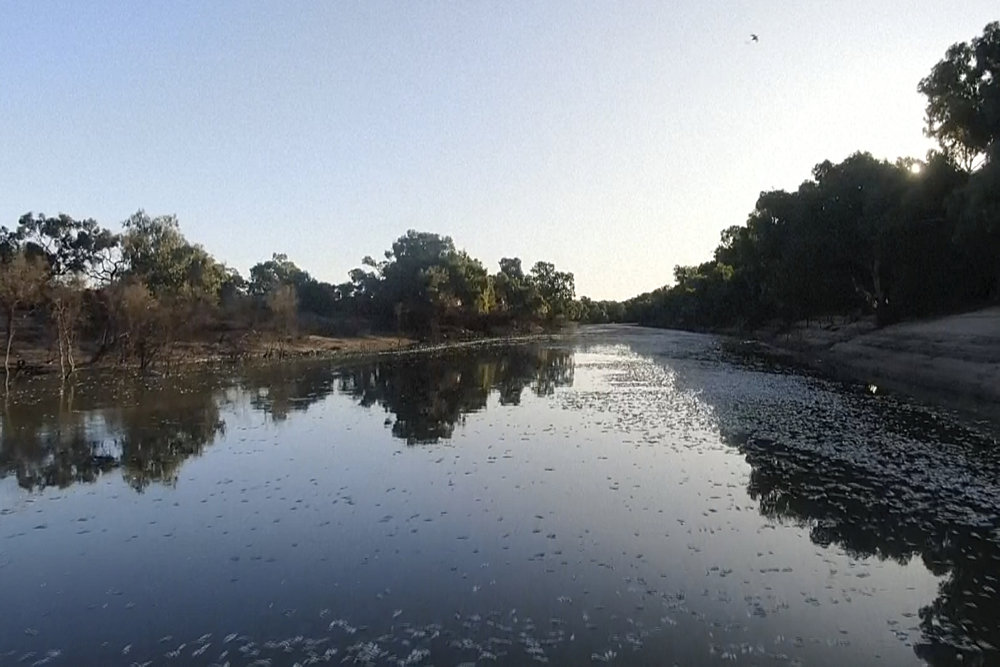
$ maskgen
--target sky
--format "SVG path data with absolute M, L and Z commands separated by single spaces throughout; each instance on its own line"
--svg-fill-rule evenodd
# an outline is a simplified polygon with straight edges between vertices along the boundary
M 557 1 L 282 2 L 224 1 L 65 2 L 0 0 L 0 225 L 13 227 L 26 211 L 94 219 L 114 230 L 140 207 L 151 215 L 176 214 L 186 237 L 245 274 L 250 266 L 281 251 L 318 279 L 341 283 L 365 255 L 378 256 L 409 228 L 445 234 L 495 272 L 500 257 L 520 256 L 527 267 L 542 259 L 575 274 L 578 295 L 619 300 L 670 283 L 674 266 L 708 260 L 724 228 L 745 222 L 761 190 L 796 188 L 819 162 L 866 150 L 878 157 L 923 156 L 932 145 L 922 134 L 925 101 L 915 88 L 952 43 L 969 40 L 1000 15 L 996 0 L 955 0 Z

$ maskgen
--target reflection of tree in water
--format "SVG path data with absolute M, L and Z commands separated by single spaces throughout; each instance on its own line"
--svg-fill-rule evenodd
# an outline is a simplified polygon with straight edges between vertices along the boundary
M 120 469 L 125 480 L 139 492 L 154 482 L 174 484 L 180 465 L 189 457 L 198 454 L 224 430 L 224 423 L 220 416 L 217 383 L 209 379 L 195 376 L 147 380 L 130 379 L 107 382 L 91 379 L 89 384 L 59 392 L 50 390 L 8 401 L 0 419 L 0 477 L 14 473 L 21 488 L 32 490 L 54 486 L 62 488 L 78 482 L 92 482 L 111 470 Z
M 0 477 L 16 474 L 19 486 L 26 489 L 41 489 L 47 487 L 63 488 L 77 482 L 94 482 L 102 474 L 118 466 L 118 459 L 101 439 L 96 439 L 91 436 L 85 411 L 74 408 L 72 387 L 67 393 L 50 395 L 50 400 L 40 403 L 15 400 L 7 402 L 0 418 Z
M 216 375 L 185 374 L 163 378 L 123 379 L 91 378 L 84 384 L 57 391 L 57 386 L 43 386 L 7 401 L 0 415 L 0 478 L 13 474 L 22 488 L 34 490 L 95 481 L 103 474 L 120 469 L 125 480 L 139 492 L 153 483 L 175 484 L 181 463 L 200 452 L 226 430 L 219 409 L 231 380 Z M 248 369 L 240 381 L 252 406 L 279 422 L 331 394 L 337 388 L 358 398 L 363 405 L 381 404 L 398 416 L 392 433 L 412 443 L 448 438 L 464 413 L 484 408 L 490 391 L 497 391 L 503 404 L 518 404 L 526 387 L 541 396 L 551 394 L 556 387 L 573 383 L 573 367 L 570 352 L 533 346 L 492 348 L 386 360 L 339 371 L 326 364 L 289 364 Z
M 483 409 L 491 392 L 496 391 L 502 404 L 519 404 L 524 390 L 529 387 L 538 396 L 550 396 L 558 386 L 573 385 L 573 361 L 570 351 L 538 346 L 519 346 L 453 351 L 438 355 L 420 355 L 359 366 L 340 374 L 340 390 L 355 397 L 362 406 L 382 405 L 397 417 L 392 427 L 393 434 L 411 444 L 435 442 L 452 436 L 455 425 L 463 420 L 465 414 Z
M 330 395 L 335 389 L 337 374 L 329 365 L 304 362 L 291 362 L 287 364 L 253 367 L 247 369 L 242 380 L 243 387 L 250 392 L 250 405 L 255 409 L 265 413 L 274 421 L 284 421 L 294 412 L 307 410 L 311 405 Z
M 935 665 L 1000 665 L 1000 518 L 981 501 L 980 492 L 1000 478 L 996 452 L 979 448 L 987 443 L 971 444 L 967 454 L 978 474 L 956 486 L 927 484 L 925 480 L 884 474 L 876 468 L 771 439 L 750 437 L 733 443 L 743 451 L 752 468 L 748 493 L 760 503 L 760 513 L 770 518 L 787 518 L 809 525 L 812 541 L 824 546 L 837 544 L 858 558 L 873 556 L 905 563 L 917 555 L 934 574 L 944 577 L 937 598 L 919 611 L 923 641 L 914 648 L 919 657 Z
M 164 381 L 161 385 L 151 387 L 141 384 L 130 386 L 126 406 L 107 413 L 109 431 L 114 434 L 120 446 L 123 475 L 131 486 L 140 491 L 153 482 L 172 484 L 176 482 L 178 470 L 183 462 L 193 456 L 200 455 L 204 448 L 225 432 L 225 423 L 220 415 L 220 403 L 218 387 L 213 383 L 197 378 L 192 381 Z
M 714 412 L 727 442 L 742 451 L 751 467 L 748 492 L 766 518 L 790 520 L 809 527 L 811 541 L 824 546 L 837 545 L 857 558 L 876 557 L 906 563 L 917 556 L 933 574 L 942 578 L 936 599 L 919 610 L 921 639 L 914 649 L 918 657 L 936 666 L 1000 664 L 1000 454 L 995 435 L 983 425 L 973 428 L 960 419 L 888 396 L 874 396 L 859 387 L 803 379 L 797 374 L 786 382 L 758 363 L 748 367 L 743 360 L 724 352 L 707 363 L 669 360 L 678 389 L 694 393 Z

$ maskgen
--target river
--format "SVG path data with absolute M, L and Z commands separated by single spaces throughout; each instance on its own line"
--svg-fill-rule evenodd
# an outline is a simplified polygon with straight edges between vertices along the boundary
M 7 401 L 0 426 L 0 665 L 162 665 L 422 664 L 835 665 L 1000 665 L 1000 457 L 998 425 L 861 386 L 837 383 L 745 356 L 716 337 L 618 326 L 586 328 L 564 339 L 511 346 L 488 346 L 340 365 L 318 361 L 129 381 L 93 374 L 60 391 L 45 378 L 25 381 Z

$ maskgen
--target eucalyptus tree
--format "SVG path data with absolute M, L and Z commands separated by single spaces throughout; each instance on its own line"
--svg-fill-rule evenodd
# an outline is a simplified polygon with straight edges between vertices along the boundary
M 567 318 L 571 312 L 571 308 L 575 295 L 574 275 L 571 273 L 558 271 L 551 262 L 539 261 L 531 269 L 530 278 L 544 303 L 545 315 L 550 319 Z
M 93 219 L 76 219 L 63 213 L 56 216 L 28 213 L 20 218 L 17 227 L 12 234 L 28 256 L 43 259 L 47 265 L 50 275 L 58 279 L 70 277 L 85 279 L 92 283 L 102 284 L 112 281 L 117 277 L 121 269 L 119 236 L 102 227 Z
M 211 256 L 202 246 L 188 242 L 181 232 L 176 216 L 170 215 L 151 217 L 140 209 L 123 223 L 122 247 L 126 268 L 125 276 L 141 281 L 156 296 L 182 296 L 215 300 L 229 276 L 226 267 Z
M 40 301 L 47 305 L 51 321 L 55 328 L 62 377 L 75 371 L 74 351 L 83 301 L 83 292 L 88 287 L 105 285 L 116 279 L 122 267 L 119 236 L 100 226 L 94 219 L 75 219 L 69 215 L 47 216 L 43 214 L 27 213 L 20 218 L 17 227 L 12 231 L 5 228 L 0 233 L 6 240 L 5 245 L 19 247 L 25 257 L 37 261 L 44 270 L 44 285 L 40 292 Z
M 9 387 L 10 375 L 10 356 L 15 335 L 17 316 L 24 310 L 32 308 L 41 302 L 47 276 L 45 267 L 42 261 L 21 251 L 17 251 L 7 256 L 10 257 L 0 263 L 0 305 L 6 320 L 6 336 L 4 358 L 5 385 Z
M 938 141 L 945 153 L 968 169 L 989 160 L 1000 137 L 1000 22 L 992 22 L 985 26 L 982 34 L 967 42 L 959 42 L 948 48 L 944 58 L 933 67 L 929 75 L 919 82 L 918 90 L 928 98 L 926 110 L 926 133 Z
M 370 256 L 364 258 L 363 264 L 367 269 L 354 269 L 351 274 L 354 298 L 362 301 L 379 324 L 409 331 L 437 336 L 443 323 L 450 323 L 462 325 L 470 323 L 494 309 L 496 299 L 492 280 L 480 261 L 457 249 L 451 237 L 411 230 L 398 238 L 384 254 L 384 260 L 377 261 Z

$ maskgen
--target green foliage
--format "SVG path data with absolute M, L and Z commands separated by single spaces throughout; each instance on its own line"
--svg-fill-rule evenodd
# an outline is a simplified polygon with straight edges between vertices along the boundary
M 788 322 L 825 316 L 872 313 L 882 325 L 904 317 L 923 316 L 987 302 L 1000 296 L 1000 186 L 1000 168 L 993 160 L 969 176 L 943 154 L 933 154 L 916 174 L 912 160 L 893 163 L 877 160 L 867 153 L 857 153 L 837 164 L 826 161 L 816 166 L 813 177 L 794 192 L 762 192 L 745 225 L 724 229 L 713 260 L 694 267 L 676 267 L 675 284 L 625 301 L 621 321 L 636 321 L 651 325 L 697 329 L 754 326 L 776 317 Z
M 302 270 L 293 262 L 289 260 L 286 254 L 274 253 L 271 260 L 256 264 L 250 270 L 250 280 L 248 286 L 249 294 L 259 296 L 269 294 L 279 287 L 285 285 L 297 286 L 313 279 L 309 274 Z
M 957 218 L 955 238 L 962 252 L 961 259 L 964 264 L 964 276 L 973 282 L 968 289 L 976 299 L 997 298 L 1000 294 L 1000 160 L 991 160 L 978 171 L 970 175 L 962 187 L 955 192 L 952 212 Z
M 290 287 L 293 291 L 293 295 L 299 311 L 321 316 L 329 316 L 339 311 L 340 296 L 336 287 L 316 280 L 307 272 L 301 269 L 284 254 L 274 253 L 271 260 L 259 263 L 250 269 L 250 279 L 247 288 L 250 295 L 259 298 L 267 298 L 281 288 Z
M 575 295 L 574 277 L 572 273 L 562 272 L 556 270 L 554 265 L 547 262 L 539 261 L 532 268 L 530 276 L 531 281 L 541 299 L 543 312 L 548 319 L 567 319 L 571 313 L 570 309 Z
M 557 272 L 551 263 L 539 262 L 526 277 L 519 258 L 503 258 L 497 274 L 491 276 L 479 260 L 456 248 L 450 237 L 411 230 L 394 242 L 381 262 L 366 256 L 361 267 L 350 272 L 351 283 L 339 289 L 340 298 L 354 301 L 356 311 L 369 315 L 381 326 L 431 337 L 440 336 L 443 327 L 481 329 L 495 323 L 522 325 L 568 317 L 573 303 L 573 274 Z
M 518 259 L 504 258 L 500 272 L 492 276 L 479 260 L 457 248 L 450 237 L 412 230 L 397 239 L 379 262 L 367 256 L 340 286 L 318 281 L 284 254 L 277 253 L 250 268 L 249 281 L 185 238 L 175 215 L 152 217 L 140 210 L 122 223 L 122 233 L 116 236 L 91 219 L 25 214 L 15 229 L 0 228 L 0 290 L 8 327 L 7 343 L 13 340 L 15 314 L 43 304 L 58 343 L 60 364 L 66 374 L 74 370 L 76 346 L 82 332 L 94 361 L 112 353 L 121 361 L 148 367 L 176 342 L 241 339 L 238 330 L 268 329 L 288 339 L 301 328 L 316 332 L 359 332 L 375 327 L 430 338 L 468 331 L 486 331 L 495 325 L 511 329 L 552 323 L 579 316 L 571 273 L 558 272 L 551 263 L 538 262 L 526 276 Z
M 0 244 L 7 245 L 10 249 L 19 248 L 29 257 L 36 257 L 45 261 L 51 275 L 58 278 L 85 277 L 98 282 L 106 282 L 115 278 L 119 268 L 117 253 L 120 241 L 118 236 L 101 227 L 93 219 L 77 220 L 64 214 L 54 217 L 47 217 L 43 214 L 27 213 L 20 218 L 17 228 L 12 231 L 0 227 Z
M 988 156 L 1000 135 L 1000 22 L 992 22 L 985 27 L 982 35 L 967 42 L 956 43 L 947 50 L 945 58 L 934 66 L 930 74 L 919 82 L 918 90 L 928 97 L 926 134 L 938 140 L 945 153 L 970 169 L 977 157 Z
M 534 284 L 523 272 L 521 260 L 517 258 L 502 258 L 499 263 L 500 270 L 493 278 L 494 290 L 496 298 L 496 309 L 502 314 L 517 318 L 533 318 L 539 316 L 542 305 L 540 296 Z
M 581 297 L 577 303 L 576 318 L 579 322 L 590 324 L 600 324 L 626 321 L 625 303 L 607 300 L 603 301 L 594 301 L 588 297 Z
M 227 269 L 199 245 L 189 243 L 181 233 L 175 215 L 152 218 L 140 210 L 123 223 L 122 249 L 126 265 L 126 277 L 139 281 L 156 295 L 171 294 L 216 300 L 224 283 L 230 278 Z
M 20 312 L 32 309 L 42 301 L 47 275 L 47 269 L 43 261 L 21 250 L 0 260 L 0 312 L 5 318 L 6 334 L 4 352 L 5 383 L 9 384 L 10 376 L 9 361 L 16 328 L 16 318 Z
M 972 41 L 953 45 L 917 87 L 927 98 L 927 134 L 937 139 L 943 152 L 929 154 L 926 163 L 906 158 L 891 164 L 858 152 L 839 163 L 821 162 L 796 192 L 762 192 L 745 225 L 725 229 L 713 260 L 695 267 L 677 267 L 674 284 L 625 301 L 621 320 L 664 326 L 703 328 L 753 326 L 774 318 L 790 321 L 830 315 L 874 314 L 880 323 L 978 305 L 1000 299 L 1000 165 L 996 159 L 1000 148 L 1000 23 L 992 22 Z M 591 302 L 584 309 L 590 321 L 600 321 Z

